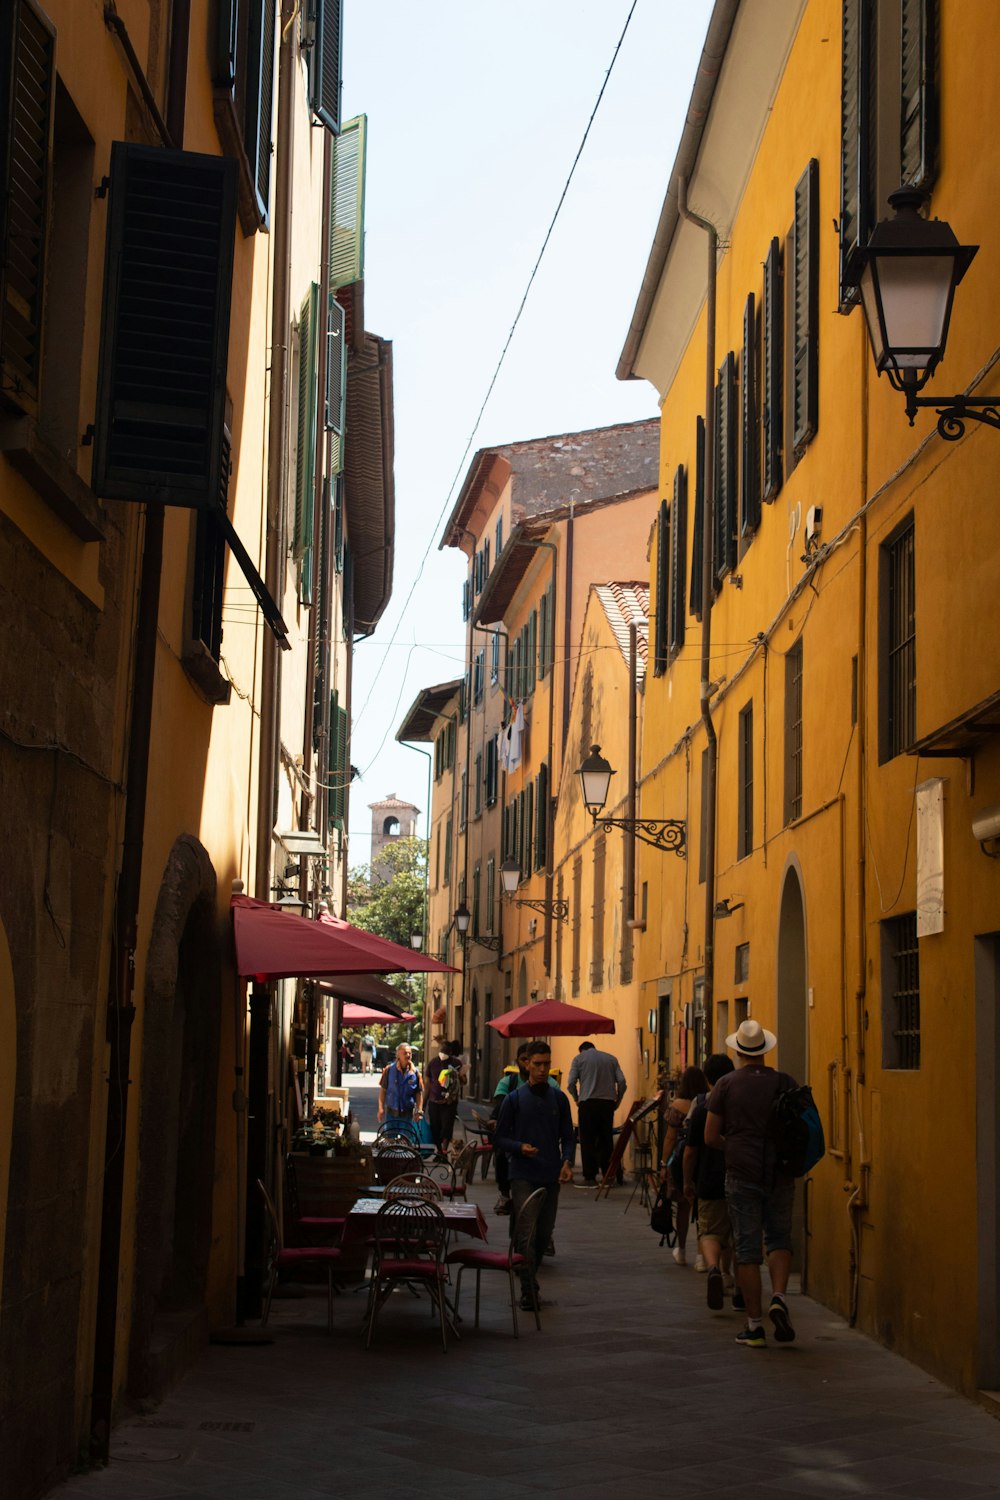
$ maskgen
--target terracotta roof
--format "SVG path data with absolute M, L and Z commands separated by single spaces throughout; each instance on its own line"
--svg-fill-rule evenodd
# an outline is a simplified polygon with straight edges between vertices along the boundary
M 649 588 L 647 584 L 634 582 L 614 582 L 604 585 L 593 585 L 594 591 L 603 607 L 626 663 L 629 658 L 629 626 L 634 623 L 637 628 L 637 680 L 642 681 L 646 672 L 648 649 Z
M 419 808 L 408 802 L 397 798 L 396 793 L 392 792 L 385 798 L 368 805 L 369 810 L 382 809 L 398 809 L 419 812 Z
M 461 689 L 463 679 L 459 678 L 442 684 L 422 689 L 407 712 L 395 735 L 397 742 L 427 741 L 433 737 L 435 725 L 446 705 Z
M 479 450 L 472 461 L 457 500 L 443 531 L 440 547 L 461 545 L 463 533 L 478 501 L 488 471 L 496 458 L 505 461 L 512 474 L 513 521 L 567 511 L 571 502 L 575 506 L 621 498 L 658 487 L 660 417 L 639 421 L 522 441 Z
M 355 628 L 360 633 L 371 633 L 386 607 L 391 594 L 394 547 L 394 438 L 391 342 L 367 332 L 363 333 L 363 353 L 351 348 L 348 359 L 346 420 L 349 437 L 345 443 L 344 498 L 353 585 Z

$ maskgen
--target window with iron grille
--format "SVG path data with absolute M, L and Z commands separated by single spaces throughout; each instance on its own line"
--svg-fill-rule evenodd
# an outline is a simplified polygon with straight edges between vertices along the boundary
M 738 825 L 737 858 L 741 859 L 752 853 L 754 834 L 753 801 L 753 705 L 751 700 L 740 712 L 738 723 Z
M 879 634 L 880 638 L 879 759 L 883 763 L 912 747 L 916 730 L 915 533 L 912 514 L 893 533 L 880 549 L 879 566 Z
M 581 914 L 582 894 L 582 858 L 578 856 L 573 860 L 572 879 L 572 907 L 571 911 L 572 925 L 571 991 L 574 998 L 580 994 L 580 986 L 582 918 Z
M 784 751 L 784 823 L 787 824 L 801 817 L 803 792 L 803 645 L 801 637 L 787 652 L 785 660 L 785 728 Z
M 603 989 L 604 959 L 605 888 L 606 854 L 606 840 L 604 834 L 598 834 L 594 840 L 594 884 L 592 918 L 592 951 L 590 976 L 592 992 Z
M 883 1027 L 883 1066 L 888 1069 L 914 1070 L 920 1067 L 920 1000 L 918 943 L 916 913 L 913 912 L 881 922 L 882 1019 Z

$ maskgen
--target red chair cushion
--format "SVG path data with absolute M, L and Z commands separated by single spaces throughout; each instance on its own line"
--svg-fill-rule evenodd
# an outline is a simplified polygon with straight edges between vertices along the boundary
M 333 1247 L 317 1246 L 315 1247 L 290 1247 L 282 1249 L 277 1256 L 277 1263 L 279 1267 L 315 1262 L 333 1261 L 341 1259 L 341 1249 Z
M 425 1260 L 388 1257 L 381 1260 L 378 1269 L 379 1275 L 410 1279 L 414 1278 L 437 1279 L 445 1275 L 443 1266 Z
M 295 1228 L 310 1229 L 342 1229 L 347 1221 L 345 1217 L 304 1216 L 294 1219 Z
M 508 1268 L 508 1256 L 506 1252 L 472 1248 L 460 1248 L 448 1254 L 447 1263 L 458 1264 L 471 1268 L 505 1270 Z M 525 1263 L 525 1256 L 515 1253 L 512 1259 L 513 1267 L 517 1268 Z

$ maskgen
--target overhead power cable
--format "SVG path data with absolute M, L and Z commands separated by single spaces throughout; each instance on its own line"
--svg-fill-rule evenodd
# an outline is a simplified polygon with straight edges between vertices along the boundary
M 440 512 L 431 530 L 426 548 L 400 611 L 401 620 L 414 594 L 435 537 L 451 504 L 452 498 L 501 370 L 575 173 L 638 2 L 633 0 L 582 137 L 512 323 Z M 388 656 L 385 652 L 372 681 L 361 709 L 353 718 L 352 733 L 356 731 L 370 702 Z M 388 735 L 388 730 L 366 770 L 370 769 Z

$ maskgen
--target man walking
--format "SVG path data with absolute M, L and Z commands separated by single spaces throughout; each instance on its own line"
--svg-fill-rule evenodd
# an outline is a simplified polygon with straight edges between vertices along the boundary
M 613 1150 L 613 1121 L 615 1112 L 626 1092 L 626 1079 L 617 1058 L 609 1052 L 598 1050 L 592 1042 L 584 1041 L 571 1065 L 567 1085 L 568 1092 L 577 1103 L 583 1187 L 596 1187 L 598 1172 L 602 1180 L 607 1173 Z
M 537 1271 L 553 1233 L 561 1183 L 571 1182 L 574 1136 L 570 1107 L 564 1092 L 550 1087 L 551 1052 L 547 1042 L 530 1042 L 526 1056 L 527 1082 L 512 1091 L 502 1104 L 497 1121 L 496 1148 L 508 1156 L 512 1206 L 512 1235 L 516 1250 L 524 1256 L 527 1264 L 521 1275 L 522 1288 L 521 1307 L 531 1311 L 537 1291 Z M 532 1238 L 520 1230 L 520 1211 L 527 1199 L 541 1187 L 547 1193 Z
M 725 1193 L 732 1227 L 737 1281 L 745 1301 L 748 1321 L 736 1341 L 746 1348 L 767 1348 L 762 1318 L 761 1264 L 763 1260 L 762 1243 L 766 1248 L 772 1291 L 768 1313 L 776 1341 L 787 1344 L 795 1338 L 785 1300 L 791 1260 L 791 1230 L 794 1176 L 778 1170 L 769 1128 L 771 1109 L 778 1091 L 797 1087 L 794 1078 L 765 1066 L 762 1058 L 777 1046 L 777 1037 L 754 1020 L 748 1018 L 726 1040 L 726 1047 L 736 1054 L 735 1071 L 718 1079 L 709 1097 L 703 1140 L 707 1146 L 725 1150 Z

